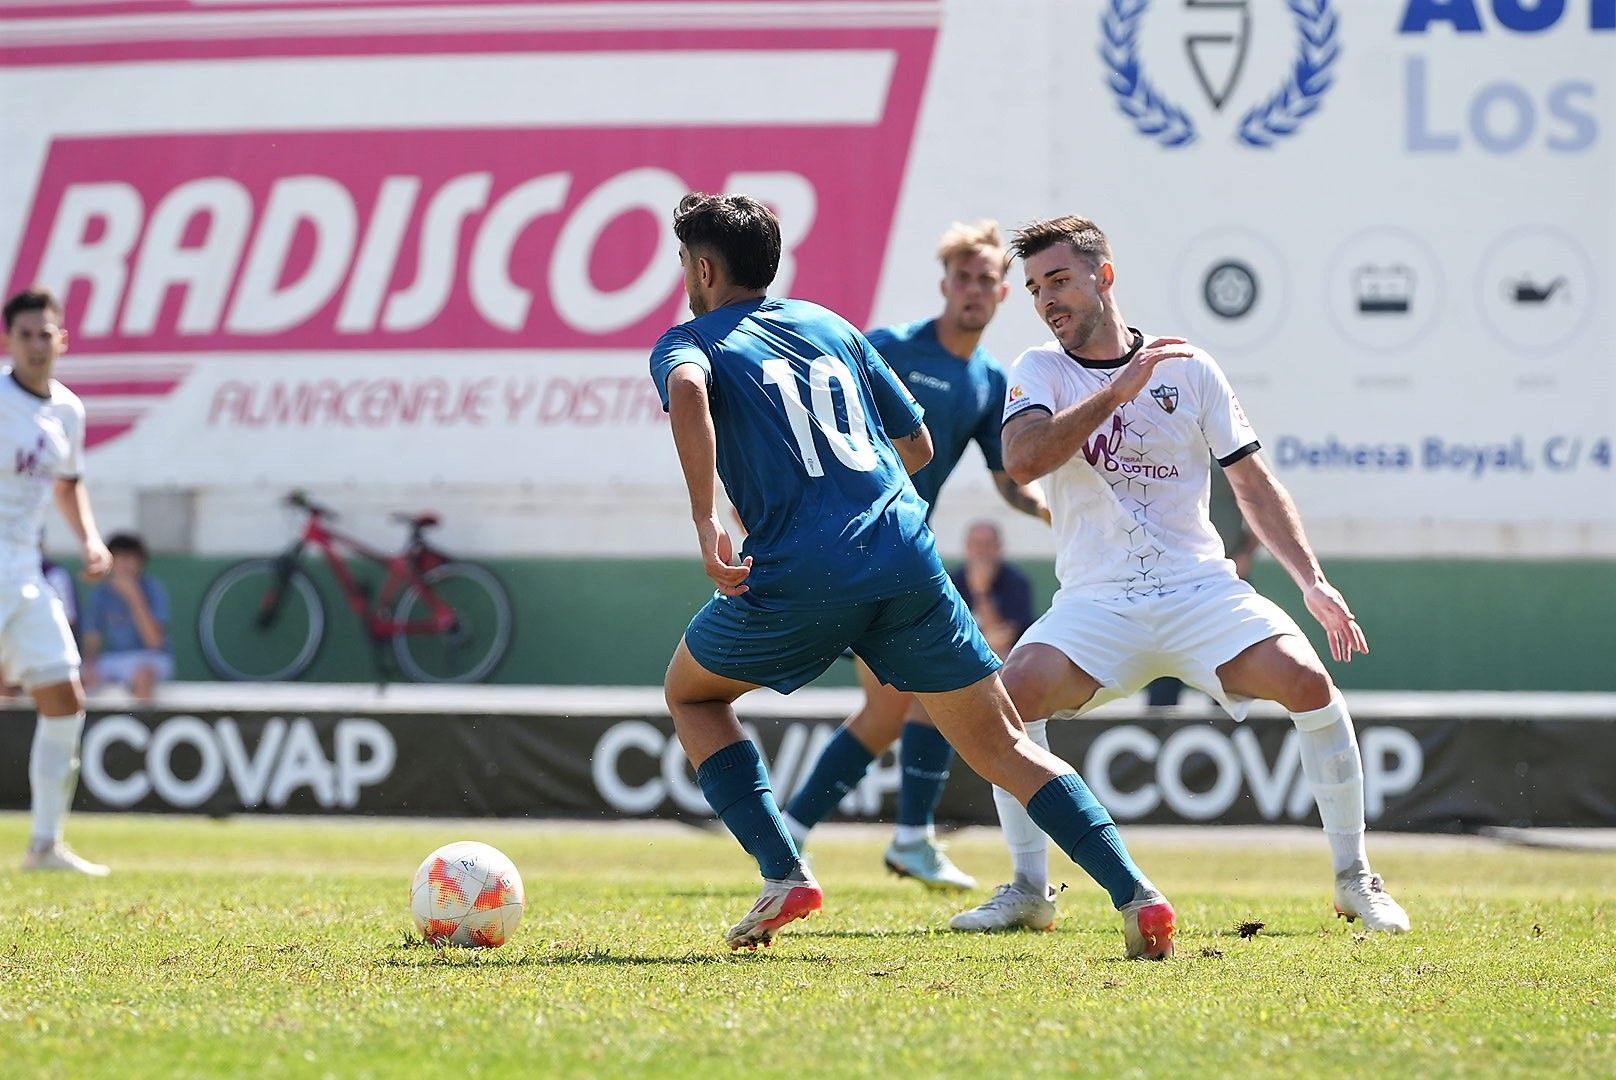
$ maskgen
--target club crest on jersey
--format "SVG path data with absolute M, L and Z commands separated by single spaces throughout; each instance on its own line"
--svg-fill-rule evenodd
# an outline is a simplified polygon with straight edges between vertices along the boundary
M 1150 393 L 1153 398 L 1167 413 L 1173 413 L 1176 409 L 1179 397 L 1178 387 L 1161 384 L 1151 388 Z

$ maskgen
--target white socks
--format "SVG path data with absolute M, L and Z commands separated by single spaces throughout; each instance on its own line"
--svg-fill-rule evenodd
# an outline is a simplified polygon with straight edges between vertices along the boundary
M 933 825 L 914 826 L 898 824 L 895 828 L 895 842 L 900 845 L 909 845 L 924 840 L 934 838 L 935 830 Z
M 1049 838 L 1032 820 L 1020 802 L 1007 791 L 994 786 L 993 795 L 1004 837 L 1011 854 L 1015 881 L 1041 896 L 1047 891 Z M 1027 736 L 1035 743 L 1047 751 L 1049 744 L 1046 728 L 1047 719 L 1025 722 Z
M 1357 864 L 1365 871 L 1368 867 L 1365 839 L 1363 769 L 1352 722 L 1341 696 L 1336 692 L 1327 706 L 1316 710 L 1290 714 L 1299 734 L 1302 767 L 1318 806 L 1323 827 L 1330 845 L 1334 872 L 1339 874 Z
M 55 718 L 39 715 L 32 745 L 29 771 L 32 813 L 31 841 L 36 848 L 62 841 L 65 819 L 76 789 L 79 766 L 78 748 L 86 713 L 80 712 L 72 716 Z

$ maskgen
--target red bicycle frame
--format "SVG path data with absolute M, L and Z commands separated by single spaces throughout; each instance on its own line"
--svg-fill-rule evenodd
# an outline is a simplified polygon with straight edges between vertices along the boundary
M 311 505 L 304 506 L 309 518 L 302 534 L 285 556 L 289 562 L 296 563 L 307 546 L 319 548 L 350 605 L 372 638 L 380 641 L 395 634 L 445 634 L 456 629 L 457 618 L 452 608 L 444 602 L 424 579 L 422 575 L 449 560 L 421 540 L 417 522 L 407 549 L 394 557 L 379 553 L 351 536 L 330 527 L 322 520 L 327 513 Z M 386 569 L 386 577 L 373 607 L 340 548 L 344 546 L 357 555 Z M 406 586 L 414 586 L 430 610 L 430 618 L 402 621 L 391 618 L 390 612 L 397 597 Z

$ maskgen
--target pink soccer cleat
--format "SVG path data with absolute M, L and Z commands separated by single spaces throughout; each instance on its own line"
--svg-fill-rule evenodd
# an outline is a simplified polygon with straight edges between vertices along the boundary
M 776 930 L 823 908 L 823 893 L 816 880 L 804 868 L 801 879 L 772 880 L 765 878 L 762 894 L 744 918 L 726 933 L 726 941 L 731 949 L 747 948 L 753 950 L 759 945 L 770 946 Z
M 1169 902 L 1158 893 L 1130 903 L 1120 909 L 1123 916 L 1127 959 L 1164 960 L 1171 956 L 1174 950 L 1175 912 Z

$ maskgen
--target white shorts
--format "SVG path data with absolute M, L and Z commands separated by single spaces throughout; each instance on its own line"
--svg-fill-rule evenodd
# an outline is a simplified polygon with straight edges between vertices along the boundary
M 1135 694 L 1156 678 L 1170 675 L 1211 696 L 1236 720 L 1244 720 L 1252 700 L 1225 692 L 1216 669 L 1256 643 L 1281 635 L 1304 636 L 1292 617 L 1233 574 L 1150 597 L 1111 600 L 1063 599 L 1058 593 L 1052 607 L 1018 640 L 1016 652 L 1033 643 L 1056 648 L 1102 685 L 1090 701 L 1077 711 L 1080 715 L 1108 702 Z
M 79 672 L 80 658 L 60 598 L 37 572 L 31 579 L 11 580 L 0 586 L 0 675 L 8 685 L 19 686 L 28 691 L 69 681 Z
M 95 659 L 94 672 L 104 682 L 132 687 L 136 675 L 141 668 L 151 669 L 156 682 L 163 682 L 172 678 L 174 668 L 173 657 L 165 651 L 144 649 L 104 653 Z

